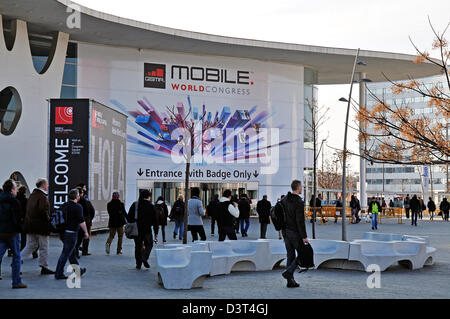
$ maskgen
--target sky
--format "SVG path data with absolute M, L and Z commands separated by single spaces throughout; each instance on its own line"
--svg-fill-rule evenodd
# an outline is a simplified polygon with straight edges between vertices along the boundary
M 75 0 L 78 4 L 107 13 L 131 19 L 173 28 L 232 37 L 343 48 L 381 51 L 412 54 L 416 53 L 409 40 L 409 35 L 419 48 L 429 49 L 434 38 L 428 23 L 428 16 L 437 30 L 443 31 L 450 21 L 450 0 L 444 0 L 311 0 L 307 1 L 301 0 L 232 0 L 222 1 L 200 0 L 183 1 L 179 0 L 150 1 L 138 0 Z M 349 86 L 344 85 L 319 86 L 319 105 L 329 107 L 328 120 L 318 139 L 328 137 L 325 148 L 325 156 L 334 153 L 330 147 L 343 148 L 346 103 L 338 102 L 339 97 L 348 96 Z M 358 150 L 357 134 L 350 129 L 348 139 L 348 148 L 354 152 Z M 354 156 L 351 160 L 351 171 L 359 171 L 359 159 Z M 352 96 L 358 100 L 358 89 Z

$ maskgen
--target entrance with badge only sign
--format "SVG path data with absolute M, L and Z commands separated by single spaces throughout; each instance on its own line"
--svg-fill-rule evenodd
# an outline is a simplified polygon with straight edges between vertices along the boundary
M 244 193 L 252 200 L 252 209 L 254 205 L 255 207 L 258 200 L 258 182 L 231 182 L 227 183 L 211 182 L 204 182 L 194 181 L 196 182 L 189 182 L 190 188 L 197 187 L 200 189 L 200 198 L 202 201 L 205 208 L 214 196 L 215 194 L 219 195 L 219 199 L 225 189 L 230 189 L 233 195 L 239 196 Z M 155 202 L 159 196 L 163 196 L 170 210 L 171 206 L 180 195 L 184 195 L 184 182 L 174 182 L 143 180 L 137 180 L 137 194 L 138 194 L 145 189 L 149 190 L 152 194 L 152 202 Z

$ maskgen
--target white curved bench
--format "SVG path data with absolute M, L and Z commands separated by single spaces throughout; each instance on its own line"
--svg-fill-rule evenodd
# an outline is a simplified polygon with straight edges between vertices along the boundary
M 157 263 L 158 281 L 167 289 L 188 289 L 202 287 L 204 279 L 209 273 L 211 268 L 212 253 L 208 251 L 195 251 L 192 246 L 185 245 L 185 247 L 168 247 L 155 249 L 156 259 Z
M 350 245 L 349 242 L 333 240 L 311 239 L 309 241 L 314 251 L 314 258 L 315 270 L 322 264 L 328 261 L 333 260 L 347 260 L 349 255 L 349 249 Z
M 363 239 L 365 240 L 384 241 L 402 241 L 404 236 L 400 234 L 383 233 L 369 232 L 365 232 L 363 235 Z
M 418 269 L 423 267 L 427 259 L 427 248 L 425 242 L 401 241 L 386 241 L 364 240 L 356 240 L 350 243 L 349 261 L 358 261 L 363 265 L 365 269 L 371 264 L 375 264 L 380 267 L 380 271 L 384 271 L 389 267 L 397 263 L 408 266 L 411 269 Z

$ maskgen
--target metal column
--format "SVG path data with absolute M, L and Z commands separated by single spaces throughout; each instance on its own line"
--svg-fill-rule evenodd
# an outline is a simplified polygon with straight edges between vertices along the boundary
M 360 193 L 359 198 L 360 196 L 361 209 L 367 209 L 367 202 L 366 179 L 366 160 L 360 156 Z M 359 103 L 360 107 L 362 106 L 366 107 L 366 82 L 359 82 Z M 360 155 L 362 155 L 364 148 L 364 143 L 360 142 L 359 146 L 360 150 Z M 366 73 L 360 73 L 360 78 L 366 78 Z M 362 123 L 359 124 L 361 128 L 365 129 L 365 127 L 361 127 Z

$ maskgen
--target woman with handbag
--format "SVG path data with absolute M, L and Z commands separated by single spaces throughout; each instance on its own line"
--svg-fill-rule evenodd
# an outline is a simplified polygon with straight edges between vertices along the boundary
M 152 227 L 153 227 L 156 239 L 158 234 L 158 220 L 155 208 L 151 202 L 151 193 L 147 190 L 143 190 L 140 194 L 138 201 L 132 204 L 129 210 L 127 217 L 128 225 L 136 224 L 137 235 L 132 236 L 135 242 L 135 249 L 136 269 L 141 269 L 142 263 L 146 268 L 150 268 L 148 261 L 153 245 Z
M 109 236 L 106 243 L 106 253 L 109 254 L 110 252 L 110 247 L 117 231 L 118 236 L 117 251 L 117 255 L 122 254 L 122 246 L 124 231 L 123 227 L 126 223 L 126 212 L 125 208 L 124 203 L 120 201 L 120 195 L 117 191 L 112 194 L 112 199 L 107 205 L 107 210 L 109 217 L 108 225 L 109 231 Z

